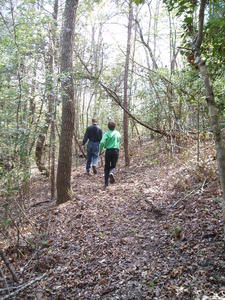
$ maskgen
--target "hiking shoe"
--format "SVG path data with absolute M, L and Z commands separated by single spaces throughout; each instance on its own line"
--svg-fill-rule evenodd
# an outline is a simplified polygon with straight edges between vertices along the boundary
M 114 174 L 112 173 L 109 174 L 109 179 L 111 184 L 115 183 L 115 181 Z
M 97 174 L 97 171 L 96 166 L 92 166 L 93 173 L 96 174 Z

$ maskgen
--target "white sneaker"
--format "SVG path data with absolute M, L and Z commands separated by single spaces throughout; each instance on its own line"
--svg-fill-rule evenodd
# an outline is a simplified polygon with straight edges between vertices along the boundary
M 111 184 L 115 183 L 115 180 L 114 175 L 115 174 L 111 173 L 109 175 L 109 180 Z

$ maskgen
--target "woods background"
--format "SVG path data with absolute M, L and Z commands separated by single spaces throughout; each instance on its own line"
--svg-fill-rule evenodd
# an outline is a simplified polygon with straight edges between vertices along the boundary
M 184 1 L 180 0 L 164 1 L 105 1 L 45 0 L 2 0 L 0 4 L 0 198 L 0 230 L 3 240 L 12 240 L 19 245 L 21 237 L 20 225 L 26 217 L 25 211 L 32 193 L 30 182 L 32 177 L 39 173 L 48 178 L 50 199 L 58 204 L 71 200 L 74 195 L 71 185 L 71 169 L 84 163 L 80 146 L 83 135 L 93 116 L 97 116 L 99 125 L 106 131 L 108 119 L 114 119 L 123 137 L 121 165 L 128 168 L 137 149 L 149 140 L 166 149 L 170 159 L 192 147 L 196 149 L 191 158 L 199 168 L 207 168 L 211 162 L 218 160 L 218 174 L 223 194 L 222 209 L 225 217 L 225 151 L 224 147 L 225 107 L 225 75 L 224 71 L 225 45 L 224 39 L 225 27 L 225 1 Z M 215 147 L 208 152 L 204 146 L 207 141 L 215 141 Z M 149 157 L 149 163 L 156 159 Z M 208 156 L 203 158 L 205 150 Z

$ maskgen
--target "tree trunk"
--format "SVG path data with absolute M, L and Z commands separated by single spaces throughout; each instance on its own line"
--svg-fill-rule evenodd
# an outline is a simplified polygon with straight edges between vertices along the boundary
M 129 5 L 129 11 L 128 30 L 127 42 L 126 59 L 125 65 L 124 80 L 124 107 L 127 111 L 128 107 L 128 78 L 129 64 L 131 45 L 131 35 L 133 16 L 132 1 L 130 0 Z M 128 166 L 129 166 L 130 162 L 129 153 L 128 132 L 128 115 L 124 109 L 123 123 L 124 127 L 124 143 L 125 161 L 125 165 Z
M 72 144 L 74 128 L 74 98 L 73 75 L 72 76 L 73 68 L 73 57 L 75 22 L 76 11 L 78 3 L 78 0 L 66 0 L 65 6 L 64 17 L 64 24 L 62 38 L 61 63 L 61 76 L 62 98 L 62 122 L 60 140 L 58 163 L 57 178 L 57 204 L 64 203 L 72 198 L 71 183 L 72 154 Z
M 194 44 L 193 43 L 193 47 L 195 58 L 195 60 L 198 65 L 204 84 L 206 96 L 206 100 L 208 108 L 210 119 L 211 128 L 213 133 L 216 147 L 218 164 L 219 174 L 223 195 L 223 200 L 222 207 L 223 211 L 224 233 L 224 243 L 225 241 L 225 149 L 224 142 L 222 136 L 222 132 L 220 128 L 218 112 L 215 101 L 212 86 L 210 82 L 210 78 L 205 64 L 201 57 L 201 50 L 200 50 L 203 38 L 204 14 L 206 4 L 206 0 L 201 0 L 199 13 L 199 17 L 198 34 Z
M 217 157 L 219 173 L 220 180 L 223 193 L 223 211 L 224 233 L 224 243 L 225 241 L 225 148 L 219 121 L 218 112 L 214 98 L 213 90 L 210 81 L 206 66 L 200 57 L 200 60 L 198 64 L 201 75 L 204 82 L 206 97 L 207 104 L 210 118 L 210 123 L 211 127 L 214 137 L 217 155 Z
M 49 47 L 45 64 L 46 66 L 46 90 L 48 105 L 48 109 L 45 116 L 45 124 L 37 138 L 35 153 L 35 159 L 38 169 L 42 174 L 47 176 L 48 178 L 49 176 L 49 168 L 45 166 L 44 156 L 46 140 L 48 132 L 49 127 L 51 123 L 52 117 L 54 99 L 53 84 L 53 51 L 52 38 L 50 35 L 49 40 Z
M 91 97 L 90 97 L 86 111 L 86 129 L 88 127 L 89 121 L 89 112 L 91 105 L 92 99 L 93 101 L 94 93 L 92 93 Z
M 37 164 L 38 169 L 42 174 L 47 176 L 48 178 L 49 176 L 49 171 L 47 167 L 45 166 L 44 157 L 44 149 L 46 137 L 49 125 L 49 123 L 48 121 L 43 130 L 45 132 L 40 134 L 39 133 L 38 139 L 36 143 L 35 156 L 36 166 Z
M 55 85 L 55 81 L 53 78 L 53 94 L 51 112 L 51 168 L 50 166 L 51 174 L 50 178 L 51 186 L 51 200 L 55 200 L 55 147 L 55 132 L 56 112 L 56 100 Z M 56 64 L 57 58 L 56 60 L 57 53 L 55 49 L 56 49 L 56 30 L 57 26 L 58 8 L 58 0 L 55 0 L 54 7 L 52 30 L 52 44 L 53 48 L 52 49 L 52 70 L 54 73 L 54 67 Z

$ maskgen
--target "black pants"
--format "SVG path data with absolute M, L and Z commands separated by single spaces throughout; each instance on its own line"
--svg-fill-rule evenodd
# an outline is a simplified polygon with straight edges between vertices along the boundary
M 105 156 L 105 165 L 104 169 L 105 179 L 105 185 L 108 186 L 109 175 L 111 171 L 113 173 L 115 171 L 117 160 L 118 162 L 119 153 L 119 149 L 112 148 L 114 149 L 106 149 Z

